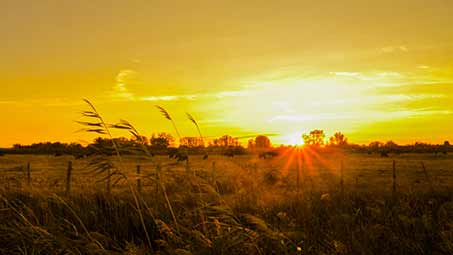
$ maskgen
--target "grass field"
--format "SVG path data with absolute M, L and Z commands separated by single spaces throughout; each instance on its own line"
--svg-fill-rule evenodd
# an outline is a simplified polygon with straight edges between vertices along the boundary
M 300 164 L 300 178 L 306 188 L 324 191 L 336 183 L 340 183 L 341 168 L 343 163 L 344 184 L 365 191 L 388 191 L 392 186 L 393 162 L 395 160 L 398 186 L 403 190 L 426 190 L 431 184 L 440 190 L 447 190 L 453 187 L 453 154 L 448 155 L 420 154 L 409 154 L 393 155 L 387 159 L 375 154 L 349 154 L 329 153 L 298 162 L 297 155 L 292 156 L 290 152 L 281 157 L 270 159 L 259 159 L 256 155 L 236 156 L 232 158 L 214 155 L 206 160 L 202 160 L 202 156 L 192 156 L 190 160 L 190 168 L 205 177 L 212 174 L 212 163 L 216 166 L 216 174 L 218 178 L 226 178 L 232 175 L 274 174 L 279 180 L 275 183 L 282 187 L 295 185 L 298 164 Z M 95 182 L 103 179 L 96 176 L 88 167 L 87 159 L 76 160 L 71 156 L 65 156 L 57 157 L 45 155 L 8 155 L 0 158 L 0 179 L 5 186 L 17 187 L 26 183 L 26 166 L 30 163 L 32 179 L 32 185 L 40 189 L 48 189 L 55 192 L 64 190 L 67 166 L 69 161 L 73 161 L 72 184 L 75 189 L 88 187 L 102 190 L 104 187 L 102 182 Z M 143 175 L 155 173 L 155 163 L 143 158 L 126 156 L 124 162 L 125 168 L 131 177 L 135 176 L 137 164 L 141 166 L 141 170 Z M 177 163 L 165 156 L 159 156 L 154 159 L 162 164 L 162 173 L 184 173 L 186 167 L 185 163 Z M 146 189 L 149 184 L 145 179 L 143 185 Z M 426 173 L 423 168 L 422 163 L 425 165 Z M 121 183 L 116 186 L 121 188 Z
M 392 155 L 388 158 L 367 154 L 317 153 L 303 154 L 293 150 L 271 159 L 259 159 L 257 155 L 238 156 L 231 158 L 212 155 L 205 161 L 201 156 L 191 156 L 188 164 L 178 163 L 163 156 L 154 157 L 153 161 L 137 157 L 124 157 L 121 162 L 125 178 L 111 177 L 111 193 L 107 193 L 107 176 L 105 172 L 96 174 L 88 167 L 89 159 L 76 160 L 69 156 L 6 155 L 0 158 L 0 241 L 0 254 L 262 254 L 450 254 L 453 250 L 453 155 L 415 154 Z M 68 161 L 73 161 L 70 183 L 70 193 L 65 195 Z M 30 163 L 31 186 L 27 182 L 27 163 Z M 121 163 L 112 158 L 113 163 Z M 136 173 L 140 164 L 140 174 Z M 393 168 L 395 161 L 395 179 Z

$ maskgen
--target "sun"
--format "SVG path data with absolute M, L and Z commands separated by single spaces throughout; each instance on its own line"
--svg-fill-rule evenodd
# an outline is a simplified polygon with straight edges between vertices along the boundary
M 304 144 L 303 140 L 301 136 L 301 133 L 297 132 L 293 133 L 292 133 L 285 135 L 282 137 L 285 144 L 295 146 L 300 146 Z

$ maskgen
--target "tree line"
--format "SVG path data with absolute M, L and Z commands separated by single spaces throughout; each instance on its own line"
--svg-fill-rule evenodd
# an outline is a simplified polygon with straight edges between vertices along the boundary
M 124 137 L 112 139 L 118 146 L 122 154 L 134 154 L 145 146 L 154 155 L 166 155 L 177 149 L 182 149 L 188 154 L 213 154 L 236 155 L 245 154 L 249 152 L 259 152 L 268 151 L 274 149 L 268 136 L 260 135 L 248 140 L 246 147 L 241 144 L 238 139 L 229 135 L 225 135 L 217 138 L 208 140 L 201 137 L 182 137 L 177 144 L 176 140 L 170 133 L 155 133 L 149 137 L 142 137 L 139 139 L 133 137 L 129 139 Z M 433 144 L 418 142 L 408 145 L 399 145 L 392 141 L 382 142 L 378 141 L 374 141 L 366 145 L 362 145 L 350 143 L 345 135 L 341 132 L 337 132 L 327 139 L 324 130 L 317 129 L 301 136 L 304 146 L 310 147 L 316 149 L 338 149 L 347 150 L 352 152 L 373 153 L 379 153 L 384 156 L 389 153 L 444 153 L 453 152 L 453 147 L 447 140 L 442 144 Z M 114 154 L 113 144 L 111 139 L 98 137 L 90 144 L 84 146 L 78 143 L 69 143 L 53 142 L 36 143 L 29 145 L 16 144 L 9 148 L 0 149 L 0 155 L 9 154 L 43 154 L 59 156 L 60 155 L 71 155 L 78 156 L 91 155 L 99 153 L 110 155 Z
M 366 145 L 361 145 L 348 142 L 348 138 L 340 132 L 337 132 L 327 140 L 323 130 L 313 130 L 306 134 L 302 134 L 303 145 L 318 148 L 335 148 L 347 150 L 354 152 L 371 153 L 380 153 L 383 157 L 390 153 L 400 154 L 401 153 L 441 153 L 446 154 L 449 152 L 453 152 L 453 146 L 447 141 L 441 144 L 433 144 L 421 142 L 416 142 L 412 144 L 400 145 L 391 140 L 386 142 L 374 141 Z
M 171 134 L 165 133 L 157 133 L 148 138 L 144 136 L 138 139 L 137 137 L 128 138 L 122 137 L 112 139 L 99 137 L 93 140 L 93 142 L 85 146 L 78 143 L 44 142 L 27 145 L 15 144 L 10 148 L 6 148 L 0 149 L 0 155 L 9 154 L 40 154 L 60 156 L 67 155 L 81 156 L 99 154 L 108 155 L 112 155 L 116 152 L 113 146 L 113 141 L 117 146 L 121 153 L 127 155 L 134 154 L 138 151 L 142 151 L 144 145 L 153 155 L 166 155 L 174 152 L 174 149 L 182 149 L 189 154 L 204 154 L 208 153 L 215 154 L 238 155 L 247 153 L 246 149 L 241 144 L 238 139 L 229 135 L 225 135 L 208 141 L 200 137 L 182 137 L 177 145 L 175 138 Z

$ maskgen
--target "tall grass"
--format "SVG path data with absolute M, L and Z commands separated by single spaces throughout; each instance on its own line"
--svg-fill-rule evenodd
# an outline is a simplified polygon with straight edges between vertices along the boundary
M 84 99 L 91 109 L 82 113 L 83 116 L 91 119 L 93 121 L 83 122 L 78 122 L 84 126 L 93 127 L 93 126 L 97 128 L 93 129 L 88 128 L 84 131 L 91 132 L 102 134 L 107 134 L 111 141 L 113 146 L 116 153 L 117 160 L 119 161 L 119 167 L 116 167 L 117 171 L 116 174 L 120 175 L 127 183 L 127 185 L 136 205 L 138 214 L 143 228 L 148 245 L 152 248 L 152 244 L 144 219 L 142 209 L 142 205 L 135 190 L 132 185 L 128 177 L 125 173 L 125 169 L 123 163 L 123 159 L 120 153 L 119 148 L 114 139 L 110 130 L 110 128 L 123 129 L 127 130 L 139 140 L 139 144 L 143 144 L 141 140 L 142 136 L 138 132 L 131 124 L 126 121 L 122 120 L 117 124 L 109 125 L 105 122 L 103 118 L 98 112 L 94 105 L 88 100 Z M 112 175 L 110 172 L 110 168 L 106 168 L 109 172 L 107 177 L 108 179 Z M 110 161 L 106 160 L 105 162 L 99 162 L 104 165 Z M 147 155 L 151 155 L 148 152 Z

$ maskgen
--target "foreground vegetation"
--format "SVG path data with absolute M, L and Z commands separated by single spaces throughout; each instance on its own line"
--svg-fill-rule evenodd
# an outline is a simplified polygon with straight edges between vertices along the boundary
M 93 175 L 79 174 L 74 169 L 74 188 L 70 194 L 65 194 L 63 187 L 34 183 L 30 186 L 2 185 L 0 205 L 0 254 L 283 254 L 450 254 L 453 250 L 453 194 L 451 188 L 441 188 L 436 183 L 432 186 L 423 173 L 410 180 L 421 179 L 418 183 L 412 181 L 410 187 L 400 175 L 396 191 L 392 192 L 391 168 L 382 179 L 386 182 L 373 183 L 379 176 L 379 168 L 361 172 L 365 175 L 375 172 L 369 182 L 363 177 L 361 185 L 354 182 L 352 170 L 361 166 L 345 165 L 344 181 L 338 171 L 313 165 L 312 172 L 307 164 L 300 170 L 295 162 L 283 173 L 277 163 L 282 159 L 264 160 L 256 156 L 231 159 L 220 157 L 213 157 L 208 160 L 192 159 L 188 172 L 186 163 L 177 163 L 160 157 L 160 173 L 150 165 L 143 164 L 140 191 L 137 187 L 134 164 L 140 160 L 136 158 L 125 159 L 124 167 L 130 169 L 129 184 L 123 179 L 113 186 L 109 194 L 105 188 L 106 180 Z M 58 174 L 57 169 L 46 173 L 64 179 L 64 160 L 56 166 L 63 167 Z M 45 161 L 43 156 L 34 156 L 34 168 L 46 167 L 36 163 Z M 75 169 L 81 170 L 83 165 L 89 165 L 89 161 L 76 162 Z M 401 165 L 409 165 L 402 154 L 396 161 Z M 383 161 L 379 156 L 375 156 L 376 160 L 370 163 L 378 167 Z M 448 159 L 433 161 L 446 166 Z M 23 159 L 11 157 L 2 159 L 8 161 Z M 82 186 L 91 179 L 92 186 Z
M 389 197 L 376 198 L 375 194 L 348 192 L 328 194 L 313 193 L 303 196 L 288 193 L 286 200 L 265 202 L 251 194 L 243 194 L 230 203 L 215 198 L 218 194 L 192 192 L 185 195 L 179 194 L 181 200 L 172 200 L 177 221 L 173 221 L 165 202 L 148 197 L 142 200 L 145 227 L 151 239 L 151 247 L 147 242 L 139 217 L 131 199 L 120 195 L 86 194 L 62 198 L 55 194 L 48 196 L 35 193 L 11 192 L 2 194 L 0 237 L 2 241 L 0 248 L 1 254 L 106 254 L 111 253 L 142 254 L 155 252 L 162 254 L 359 254 L 450 254 L 453 250 L 451 211 L 453 206 L 450 194 L 413 194 L 400 196 L 397 202 Z M 200 196 L 213 196 L 209 202 Z

